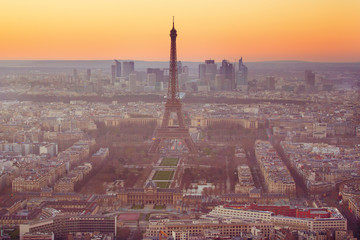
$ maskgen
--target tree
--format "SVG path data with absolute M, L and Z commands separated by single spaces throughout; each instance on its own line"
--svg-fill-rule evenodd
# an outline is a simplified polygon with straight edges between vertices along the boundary
M 122 228 L 118 228 L 117 234 L 116 238 L 118 239 L 116 240 L 124 240 L 128 239 L 128 238 L 130 235 L 130 229 L 127 227 L 120 227 Z
M 139 240 L 143 239 L 143 235 L 140 229 L 137 229 L 134 233 L 132 237 L 131 236 L 131 240 Z
M 18 239 L 19 239 L 19 228 L 16 228 L 15 230 L 10 233 L 10 236 L 12 240 L 15 239 L 13 240 Z

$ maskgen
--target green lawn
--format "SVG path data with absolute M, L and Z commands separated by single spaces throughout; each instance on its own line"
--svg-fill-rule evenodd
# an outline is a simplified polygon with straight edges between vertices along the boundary
M 166 209 L 166 205 L 154 205 L 153 209 L 159 209 L 157 210 Z
M 171 180 L 173 178 L 174 172 L 175 171 L 157 171 L 154 176 L 152 180 Z
M 155 182 L 157 187 L 160 188 L 169 188 L 170 184 L 170 182 Z
M 180 158 L 164 158 L 161 163 L 160 166 L 177 166 L 179 159 Z
M 130 208 L 133 209 L 142 209 L 145 207 L 142 205 L 134 205 Z

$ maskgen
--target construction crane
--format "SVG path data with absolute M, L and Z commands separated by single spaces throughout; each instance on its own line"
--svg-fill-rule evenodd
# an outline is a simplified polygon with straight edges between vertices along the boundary
M 165 231 L 160 230 L 159 233 L 159 240 L 162 240 L 162 236 L 165 236 L 167 240 L 168 236 L 169 235 L 164 232 Z

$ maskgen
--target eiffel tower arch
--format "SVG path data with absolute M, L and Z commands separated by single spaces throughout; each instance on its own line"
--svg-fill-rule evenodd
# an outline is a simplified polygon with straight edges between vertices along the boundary
M 173 23 L 173 27 L 170 32 L 171 41 L 170 64 L 170 68 L 169 75 L 170 75 L 168 87 L 167 97 L 165 105 L 165 110 L 161 125 L 155 132 L 155 138 L 149 150 L 149 153 L 155 153 L 159 151 L 160 144 L 166 140 L 173 139 L 182 139 L 188 149 L 189 153 L 193 154 L 197 153 L 194 143 L 190 135 L 189 130 L 185 124 L 182 110 L 182 106 L 179 95 L 179 88 L 177 68 L 177 64 L 176 43 L 177 32 L 174 27 L 174 20 Z M 171 113 L 175 113 L 178 122 L 178 126 L 170 126 L 169 123 Z

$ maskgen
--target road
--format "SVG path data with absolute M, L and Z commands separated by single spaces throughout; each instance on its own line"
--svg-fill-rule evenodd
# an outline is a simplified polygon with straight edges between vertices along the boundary
M 296 170 L 295 168 L 291 166 L 290 160 L 288 158 L 285 154 L 284 151 L 280 145 L 281 144 L 274 144 L 273 146 L 274 148 L 277 152 L 280 158 L 284 163 L 288 169 L 291 175 L 295 182 L 296 186 L 296 190 L 297 198 L 307 198 L 309 195 L 308 190 L 304 181 L 304 180 Z
M 272 136 L 271 131 L 270 129 L 266 129 L 266 132 L 268 136 L 268 138 L 270 142 L 276 151 L 280 158 L 284 163 L 288 169 L 291 175 L 295 182 L 296 186 L 296 190 L 297 198 L 307 198 L 309 195 L 308 190 L 303 178 L 300 175 L 296 170 L 291 164 L 283 149 L 280 144 L 279 140 L 277 140 Z
M 254 183 L 256 188 L 262 189 L 265 192 L 267 192 L 267 189 L 262 175 L 260 171 L 259 165 L 256 159 L 255 155 L 255 151 L 253 147 L 245 149 L 249 167 L 251 172 Z
M 226 176 L 227 174 L 226 179 L 226 193 L 230 193 L 231 191 L 231 183 L 229 173 L 229 167 L 228 158 L 227 156 L 225 157 L 226 163 Z

